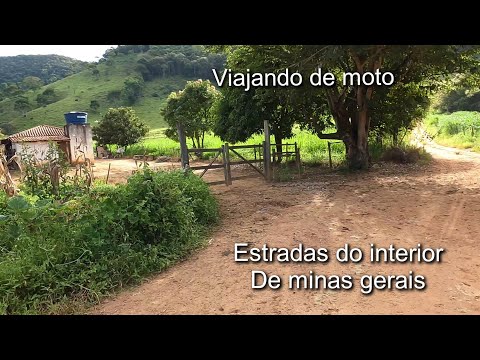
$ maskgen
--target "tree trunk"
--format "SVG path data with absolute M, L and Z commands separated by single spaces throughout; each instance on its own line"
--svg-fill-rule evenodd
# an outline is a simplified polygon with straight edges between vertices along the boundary
M 350 170 L 364 170 L 369 168 L 370 158 L 368 148 L 368 143 L 369 121 L 367 106 L 361 106 L 351 121 L 351 129 L 350 136 L 347 136 L 344 142 L 347 149 L 347 159 Z M 356 100 L 361 104 L 363 101 L 363 95 L 360 93 Z
M 368 109 L 374 90 L 374 86 L 362 84 L 348 87 L 338 87 L 334 86 L 325 89 L 327 95 L 326 99 L 333 118 L 335 121 L 336 133 L 332 134 L 325 134 L 319 133 L 320 139 L 338 139 L 344 142 L 346 149 L 346 156 L 350 170 L 361 170 L 369 168 L 370 158 L 368 147 L 368 139 L 370 119 Z M 370 54 L 358 54 L 352 49 L 349 50 L 349 54 L 354 63 L 356 72 L 361 76 L 367 71 L 374 73 L 380 68 L 383 60 L 382 56 L 382 52 L 385 47 L 384 45 L 377 45 L 371 49 Z
M 370 161 L 370 157 L 368 149 L 368 139 L 370 119 L 368 112 L 368 105 L 372 97 L 374 89 L 373 85 L 359 85 L 356 89 L 356 103 L 357 109 L 355 115 L 356 121 L 352 121 L 351 126 L 352 141 L 349 143 L 349 147 L 347 157 L 350 169 L 357 170 L 365 170 L 369 168 Z M 373 55 L 368 59 L 363 59 L 357 54 L 352 51 L 351 54 L 355 64 L 356 70 L 362 76 L 366 70 L 374 74 L 380 68 L 383 60 L 381 54 L 383 46 L 377 46 Z
M 277 162 L 277 163 L 281 163 L 282 159 L 282 142 L 283 138 L 282 137 L 279 133 L 275 132 L 274 135 L 275 142 L 276 146 L 277 158 L 276 156 Z
M 200 139 L 200 138 L 197 132 L 194 132 L 193 137 L 196 141 L 196 146 L 193 147 L 200 149 L 198 148 L 203 148 L 203 146 L 201 146 Z M 194 154 L 199 158 L 201 158 L 203 153 L 199 151 L 198 151 Z
M 192 135 L 191 139 L 192 143 L 192 148 L 198 148 L 198 145 L 197 147 L 195 143 L 195 139 Z
M 398 131 L 400 130 L 396 129 L 393 132 L 392 136 L 393 140 L 393 146 L 397 147 L 398 145 Z

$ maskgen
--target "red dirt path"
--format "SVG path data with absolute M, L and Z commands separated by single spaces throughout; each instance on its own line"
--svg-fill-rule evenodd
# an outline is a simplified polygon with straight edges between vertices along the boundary
M 232 186 L 214 186 L 213 190 L 221 205 L 222 221 L 213 233 L 209 246 L 197 252 L 185 261 L 150 279 L 140 286 L 127 290 L 95 307 L 90 312 L 96 314 L 480 314 L 480 177 L 480 155 L 429 145 L 427 148 L 435 158 L 429 165 L 377 165 L 368 173 L 344 175 L 316 169 L 301 180 L 288 183 L 266 184 L 260 179 L 237 180 Z M 235 263 L 233 252 L 235 242 L 247 242 L 260 248 L 265 242 L 271 247 L 293 247 L 301 243 L 305 246 L 335 249 L 346 243 L 362 248 L 367 255 L 370 243 L 380 246 L 415 247 L 419 242 L 425 247 L 443 247 L 446 251 L 441 264 L 370 264 L 367 260 L 357 264 L 341 264 L 333 260 L 327 264 L 315 263 Z M 251 290 L 251 271 L 256 269 L 277 274 L 285 278 L 290 274 L 307 274 L 311 270 L 318 274 L 352 274 L 356 286 L 351 290 L 291 290 L 285 285 L 279 290 Z M 361 295 L 358 279 L 365 274 L 408 275 L 410 269 L 426 277 L 428 288 L 422 291 L 376 291 L 370 296 Z

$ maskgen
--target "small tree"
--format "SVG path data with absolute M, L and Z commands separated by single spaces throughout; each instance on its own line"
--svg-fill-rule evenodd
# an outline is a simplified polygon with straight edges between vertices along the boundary
M 143 137 L 147 134 L 148 128 L 137 116 L 131 107 L 120 107 L 118 108 L 110 108 L 100 121 L 99 125 L 93 128 L 94 139 L 101 145 L 116 145 L 124 147 L 137 143 Z
M 92 69 L 92 75 L 94 75 L 97 80 L 99 79 L 100 75 L 100 70 L 99 72 L 98 67 L 97 69 L 96 67 Z
M 132 105 L 143 95 L 144 82 L 143 78 L 139 77 L 129 77 L 125 80 L 124 85 L 123 94 L 128 105 Z
M 27 97 L 21 96 L 15 101 L 14 105 L 14 109 L 15 111 L 19 111 L 22 115 L 24 115 L 30 110 L 31 106 L 31 105 Z
M 177 124 L 182 124 L 185 130 L 186 136 L 191 139 L 194 148 L 203 148 L 205 133 L 212 130 L 214 119 L 212 108 L 216 100 L 220 98 L 220 93 L 209 81 L 198 80 L 196 81 L 189 81 L 182 91 L 171 93 L 168 98 L 166 107 L 161 111 L 169 127 L 166 132 L 167 136 L 178 141 Z
M 53 103 L 59 100 L 58 96 L 53 88 L 47 88 L 43 93 L 38 95 L 36 99 L 37 103 L 41 106 L 45 106 Z

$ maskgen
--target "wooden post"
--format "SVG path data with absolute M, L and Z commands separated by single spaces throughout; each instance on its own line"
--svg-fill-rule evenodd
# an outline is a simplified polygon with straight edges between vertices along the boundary
M 269 121 L 265 119 L 264 124 L 264 137 L 265 135 L 264 147 L 265 151 L 264 156 L 264 165 L 265 177 L 267 181 L 271 181 L 271 151 L 270 134 Z
M 301 169 L 300 156 L 299 149 L 296 141 L 294 145 L 295 147 L 295 163 L 296 161 L 297 169 L 300 176 L 301 173 Z
M 326 143 L 328 144 L 328 150 L 329 160 L 329 164 L 330 168 L 334 167 L 332 165 L 331 150 L 331 144 L 330 142 Z
M 109 164 L 106 180 L 106 184 L 108 184 L 109 177 L 111 165 L 111 163 L 109 163 Z
M 266 151 L 266 143 L 264 140 L 262 143 L 262 153 L 263 167 L 264 177 L 266 181 L 267 179 L 267 163 L 266 158 L 267 160 Z
M 226 161 L 225 165 L 226 173 L 226 185 L 232 185 L 231 172 L 230 164 L 229 145 L 228 143 L 225 143 L 224 146 L 225 161 Z
M 222 160 L 224 173 L 225 185 L 229 186 L 228 185 L 229 179 L 227 165 L 226 155 L 225 150 L 225 146 L 223 145 L 221 146 L 222 152 Z
M 189 159 L 187 146 L 185 132 L 182 124 L 178 123 L 177 124 L 177 130 L 179 138 L 180 146 L 181 159 L 181 163 L 182 169 L 185 169 L 189 167 Z

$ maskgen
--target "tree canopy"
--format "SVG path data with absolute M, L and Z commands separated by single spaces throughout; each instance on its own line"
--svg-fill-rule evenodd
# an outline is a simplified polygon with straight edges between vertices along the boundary
M 124 147 L 137 143 L 143 137 L 147 134 L 148 128 L 137 116 L 131 107 L 120 107 L 118 108 L 110 108 L 99 123 L 99 125 L 93 128 L 93 138 L 101 145 L 116 145 Z
M 214 116 L 213 109 L 213 105 L 220 97 L 219 91 L 211 84 L 209 80 L 188 81 L 183 90 L 171 93 L 167 100 L 167 105 L 161 112 L 170 127 L 165 134 L 173 139 L 178 140 L 177 128 L 177 124 L 181 124 L 187 137 L 191 139 L 193 148 L 203 148 L 205 133 L 212 130 Z
M 334 74 L 336 80 L 333 86 L 314 87 L 307 85 L 300 96 L 292 97 L 287 100 L 279 99 L 277 107 L 269 108 L 261 105 L 260 98 L 253 94 L 240 96 L 237 98 L 226 95 L 224 99 L 230 103 L 223 105 L 220 121 L 225 124 L 229 114 L 245 112 L 245 116 L 235 126 L 238 133 L 251 133 L 256 130 L 251 122 L 256 122 L 257 130 L 264 118 L 272 115 L 288 103 L 292 108 L 292 114 L 297 114 L 299 110 L 303 110 L 302 119 L 294 120 L 302 126 L 315 131 L 320 138 L 342 140 L 346 147 L 349 166 L 354 169 L 364 169 L 369 167 L 368 139 L 370 130 L 375 127 L 382 131 L 398 132 L 399 127 L 410 126 L 411 121 L 415 120 L 428 105 L 427 97 L 437 87 L 443 85 L 454 73 L 467 73 L 478 66 L 478 47 L 472 46 L 437 45 L 424 46 L 416 45 L 290 45 L 268 45 L 266 46 L 223 46 L 209 47 L 215 51 L 224 51 L 227 55 L 227 65 L 241 70 L 246 68 L 259 69 L 263 72 L 278 72 L 287 68 L 302 73 L 304 79 L 320 68 L 324 71 Z M 362 81 L 343 84 L 343 73 L 357 73 L 360 78 L 369 73 L 375 74 L 391 72 L 396 80 L 393 86 L 381 86 Z M 255 111 L 252 115 L 258 119 L 251 119 L 246 107 L 248 96 L 263 111 L 263 117 L 259 117 Z M 225 88 L 221 90 L 227 94 L 236 90 Z M 229 129 L 221 129 L 224 134 L 228 134 Z M 261 88 L 249 90 L 257 93 Z M 334 131 L 330 130 L 330 124 L 334 124 Z M 309 109 L 309 105 L 313 105 L 315 111 Z M 400 116 L 394 115 L 401 110 Z M 402 102 L 406 106 L 400 109 Z
M 163 78 L 175 76 L 181 76 L 189 78 L 200 78 L 213 80 L 211 68 L 223 68 L 225 61 L 225 55 L 206 52 L 203 46 L 197 45 L 121 45 L 115 48 L 107 50 L 103 56 L 101 62 L 106 62 L 118 56 L 126 55 L 132 53 L 141 54 L 135 69 L 142 77 L 146 82 L 158 77 Z

